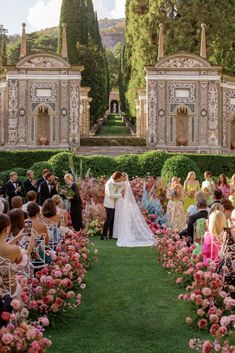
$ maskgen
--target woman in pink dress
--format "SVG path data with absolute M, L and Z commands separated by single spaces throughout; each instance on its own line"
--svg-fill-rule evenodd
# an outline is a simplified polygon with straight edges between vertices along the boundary
M 210 216 L 209 217 L 208 230 L 204 235 L 204 241 L 202 251 L 203 257 L 203 261 L 206 266 L 208 266 L 211 261 L 215 262 L 218 265 L 220 262 L 220 252 L 223 242 L 225 233 L 224 229 L 226 228 L 226 218 L 223 212 L 217 210 L 213 212 L 212 212 Z
M 228 198 L 230 194 L 230 185 L 228 184 L 226 176 L 223 174 L 221 174 L 219 178 L 218 185 L 218 189 L 220 189 L 222 191 L 223 195 L 224 198 Z

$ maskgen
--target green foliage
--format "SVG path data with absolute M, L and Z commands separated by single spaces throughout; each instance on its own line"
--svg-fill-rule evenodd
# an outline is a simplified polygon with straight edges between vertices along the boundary
M 109 50 L 111 49 L 106 49 L 106 57 L 108 66 L 109 76 L 109 82 L 110 90 L 111 90 L 118 87 L 119 85 L 119 72 L 120 68 L 119 67 L 120 61 L 120 57 L 123 45 L 119 42 L 115 48 L 114 51 Z
M 95 177 L 104 176 L 102 175 L 108 176 L 112 174 L 113 174 L 114 171 L 118 169 L 118 164 L 115 158 L 104 156 L 91 156 L 86 158 L 87 166 L 90 170 L 91 175 Z
M 7 64 L 6 51 L 6 49 L 7 35 L 6 36 L 7 30 L 2 26 L 4 25 L 0 25 L 0 75 L 3 71 L 3 66 Z
M 209 0 L 205 1 L 199 0 L 160 0 L 156 1 L 144 0 L 126 0 L 126 45 L 125 54 L 122 58 L 121 72 L 121 76 L 127 73 L 126 78 L 121 77 L 121 91 L 122 102 L 126 98 L 130 107 L 131 114 L 135 115 L 135 101 L 138 89 L 145 86 L 145 72 L 144 67 L 147 65 L 155 65 L 157 62 L 157 50 L 159 34 L 159 24 L 163 23 L 165 28 L 164 33 L 166 55 L 173 54 L 183 51 L 199 54 L 200 50 L 201 24 L 204 23 L 208 26 L 206 32 L 207 38 L 208 56 L 209 60 L 212 64 L 222 66 L 229 72 L 235 73 L 235 60 L 234 56 L 235 44 L 234 38 L 235 28 L 235 11 L 234 0 Z
M 201 172 L 196 163 L 189 158 L 184 155 L 176 155 L 166 160 L 162 169 L 161 174 L 161 175 L 165 181 L 169 182 L 172 178 L 172 177 L 176 176 L 180 178 L 182 182 L 186 179 L 187 175 L 190 171 L 194 171 L 196 174 L 198 179 L 201 180 L 202 176 Z
M 26 179 L 26 177 L 27 169 L 21 168 L 14 168 L 14 170 L 8 170 L 0 172 L 0 179 L 3 183 L 7 183 L 8 179 L 9 181 L 9 176 L 12 171 L 13 173 L 13 171 L 17 173 L 20 180 L 22 180 Z
M 161 171 L 164 164 L 167 159 L 169 159 L 170 155 L 164 152 L 154 151 L 150 151 L 152 152 L 147 152 L 139 156 L 139 164 L 141 172 L 141 175 L 145 175 L 148 174 L 155 177 L 161 176 Z
M 121 156 L 116 158 L 118 171 L 119 170 L 128 174 L 130 178 L 137 176 L 141 176 L 141 171 L 139 165 L 139 156 L 137 155 L 123 155 Z
M 202 173 L 207 170 L 210 170 L 214 176 L 219 176 L 220 174 L 224 174 L 229 176 L 231 177 L 234 173 L 235 175 L 235 156 L 212 155 L 202 155 L 192 154 L 194 155 L 189 155 L 190 159 L 194 161 L 197 165 L 201 171 Z
M 35 150 L 30 151 L 0 151 L 0 171 L 4 171 L 4 170 L 8 169 L 12 171 L 16 168 L 20 166 L 25 169 L 29 169 L 32 167 L 32 163 L 34 163 L 42 161 L 46 161 L 59 152 L 58 150 Z
M 47 169 L 50 170 L 51 166 L 48 162 L 44 161 L 40 162 L 38 162 L 33 165 L 32 168 L 31 168 L 34 173 L 34 174 L 37 179 L 42 177 L 42 173 L 43 169 Z
M 67 23 L 68 53 L 69 63 L 76 65 L 83 65 L 85 69 L 82 75 L 82 86 L 87 86 L 92 88 L 90 94 L 92 98 L 91 107 L 91 118 L 94 120 L 102 115 L 106 109 L 108 101 L 108 80 L 107 64 L 105 56 L 105 52 L 103 48 L 98 26 L 97 14 L 94 11 L 92 0 L 63 0 L 61 10 L 58 45 L 58 53 L 61 53 L 62 33 L 62 24 Z

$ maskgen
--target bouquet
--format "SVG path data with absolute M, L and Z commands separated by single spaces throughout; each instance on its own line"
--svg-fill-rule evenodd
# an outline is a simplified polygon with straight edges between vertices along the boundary
M 61 189 L 60 192 L 60 194 L 66 198 L 68 200 L 74 199 L 72 198 L 76 195 L 74 191 L 70 188 L 64 188 L 66 189 Z

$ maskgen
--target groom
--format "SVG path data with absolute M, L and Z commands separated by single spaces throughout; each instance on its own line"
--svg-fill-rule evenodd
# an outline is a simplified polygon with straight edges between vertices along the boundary
M 122 194 L 117 192 L 118 187 L 122 185 L 121 181 L 122 181 L 123 174 L 117 170 L 107 182 L 105 186 L 105 194 L 104 205 L 106 212 L 106 218 L 102 233 L 101 240 L 107 240 L 108 238 L 108 232 L 109 234 L 109 238 L 112 239 L 113 235 L 114 218 L 115 214 L 115 204 L 116 200 L 123 196 L 122 195 Z

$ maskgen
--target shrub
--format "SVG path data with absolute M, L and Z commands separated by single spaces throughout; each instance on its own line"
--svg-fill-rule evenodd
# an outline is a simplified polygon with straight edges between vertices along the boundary
M 221 174 L 224 174 L 230 177 L 234 174 L 235 174 L 235 156 L 221 155 L 199 155 L 195 154 L 193 155 L 189 155 L 190 159 L 191 159 L 196 162 L 202 173 L 207 170 L 211 171 L 213 175 L 217 176 Z
M 115 158 L 104 156 L 91 156 L 86 158 L 87 168 L 89 168 L 92 176 L 97 177 L 98 177 L 103 175 L 108 176 L 112 175 L 115 170 L 119 169 L 118 164 Z
M 154 176 L 155 178 L 161 175 L 161 171 L 166 160 L 172 156 L 164 152 L 156 151 L 150 151 L 152 152 L 147 152 L 141 155 L 139 155 L 139 164 L 141 172 L 138 174 L 141 176 L 145 176 L 148 174 Z
M 141 175 L 140 174 L 139 158 L 138 155 L 124 155 L 116 158 L 117 165 L 117 169 L 123 172 L 126 172 L 130 178 L 137 176 Z
M 189 158 L 184 155 L 176 155 L 166 160 L 162 169 L 161 175 L 166 181 L 170 181 L 173 176 L 175 176 L 180 177 L 182 182 L 186 179 L 188 172 L 193 171 L 196 173 L 198 179 L 201 181 L 202 177 L 202 176 L 201 172 L 196 163 Z
M 22 181 L 24 181 L 26 179 L 26 175 L 28 170 L 23 168 L 14 168 L 14 169 L 3 171 L 0 173 L 0 179 L 3 183 L 4 184 L 8 182 L 10 173 L 14 171 L 15 172 L 18 174 L 18 178 Z
M 43 169 L 49 169 L 50 171 L 51 165 L 49 163 L 44 161 L 45 162 L 38 162 L 34 164 L 31 168 L 31 169 L 34 173 L 35 177 L 38 179 L 42 177 L 42 173 Z
M 13 170 L 18 167 L 20 166 L 23 168 L 28 169 L 32 167 L 32 162 L 34 163 L 42 161 L 46 161 L 59 152 L 58 150 L 32 150 L 28 151 L 0 151 L 0 171 L 5 171 L 7 167 L 8 170 Z

